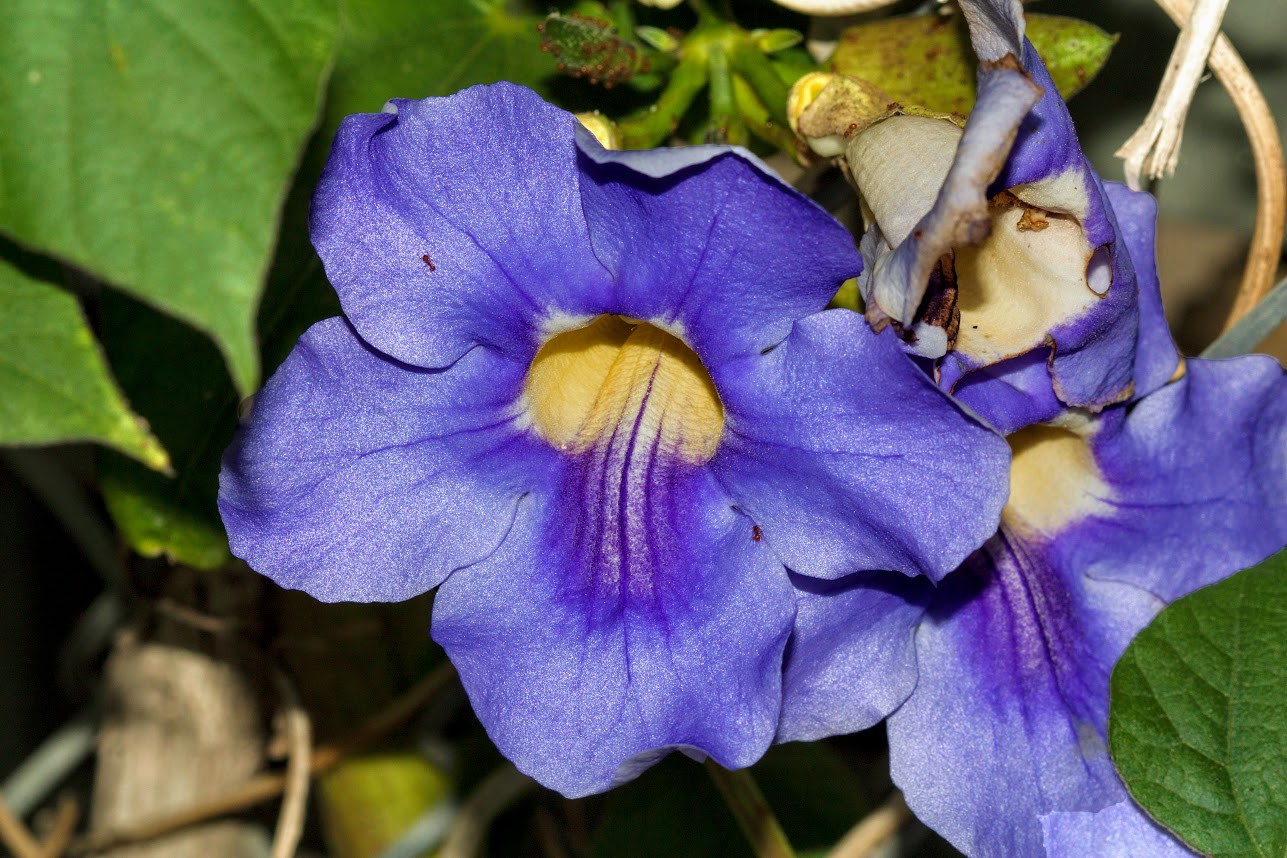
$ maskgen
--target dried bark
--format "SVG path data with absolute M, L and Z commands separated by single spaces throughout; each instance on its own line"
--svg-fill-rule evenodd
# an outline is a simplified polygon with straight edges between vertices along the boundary
M 197 804 L 249 780 L 262 766 L 265 740 L 257 676 L 262 676 L 262 665 L 253 665 L 253 652 L 239 635 L 258 596 L 258 587 L 245 576 L 226 574 L 211 576 L 179 568 L 166 578 L 163 607 L 147 628 L 122 633 L 107 664 L 104 685 L 104 721 L 100 738 L 91 822 L 91 829 L 111 828 Z M 152 841 L 104 853 L 114 858 L 262 858 L 268 851 L 263 826 L 236 820 L 220 820 Z

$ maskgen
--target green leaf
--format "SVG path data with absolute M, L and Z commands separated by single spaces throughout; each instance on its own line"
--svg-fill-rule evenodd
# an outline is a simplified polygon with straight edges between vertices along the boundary
M 568 16 L 554 11 L 538 24 L 542 49 L 551 54 L 558 62 L 558 69 L 576 78 L 584 77 L 592 84 L 603 83 L 607 88 L 628 81 L 637 73 L 649 71 L 650 65 L 641 46 L 622 36 L 610 22 L 573 12 Z
M 1112 755 L 1132 795 L 1154 817 L 1199 850 L 1215 856 L 1252 856 L 1280 858 L 1287 852 L 1287 550 L 1256 566 L 1174 602 L 1134 639 L 1112 675 L 1109 736 Z
M 307 216 L 310 198 L 339 124 L 346 113 L 379 111 L 388 98 L 444 95 L 471 84 L 506 79 L 533 85 L 554 72 L 553 61 L 540 53 L 535 16 L 509 15 L 502 6 L 445 0 L 345 0 L 341 13 L 341 35 L 321 127 L 308 150 L 285 207 L 279 239 L 258 318 L 263 366 L 269 372 L 286 357 L 299 335 L 316 321 L 340 313 L 339 304 L 308 237 Z M 189 331 L 131 302 L 118 300 L 105 310 L 104 340 L 124 386 L 173 452 L 178 477 L 168 480 L 150 475 L 118 457 L 103 457 L 102 486 L 112 516 L 135 550 L 146 556 L 162 556 L 207 569 L 229 562 L 226 537 L 216 510 L 217 478 L 221 456 L 235 429 L 238 395 L 228 384 L 214 352 Z M 156 355 L 183 355 L 183 361 L 158 360 Z
M 169 468 L 168 455 L 149 430 L 146 423 L 132 413 L 113 380 L 75 297 L 56 286 L 31 278 L 0 261 L 0 445 L 29 445 L 88 440 L 108 445 L 157 470 Z
M 873 84 L 898 102 L 947 113 L 968 114 L 976 98 L 975 62 L 963 16 L 928 15 L 887 19 L 845 29 L 831 61 L 834 71 L 859 77 Z M 1086 85 L 1105 63 L 1117 38 L 1090 24 L 1071 18 L 1031 14 L 1027 16 L 1027 35 L 1047 66 L 1061 95 L 1067 100 Z
M 145 415 L 172 455 L 175 474 L 169 477 L 148 471 L 121 456 L 103 455 L 99 466 L 100 486 L 114 522 L 136 552 L 147 557 L 162 557 L 199 568 L 217 568 L 231 561 L 226 536 L 216 509 L 219 460 L 235 429 L 238 393 L 232 388 L 219 353 L 209 341 L 187 326 L 123 295 L 103 294 L 103 342 L 121 383 L 139 412 Z
M 1208 359 L 1228 358 L 1250 353 L 1287 320 L 1287 279 L 1283 279 L 1230 329 L 1224 332 L 1201 353 L 1201 357 Z
M 43 252 L 68 260 L 127 292 L 203 330 L 220 346 L 237 386 L 245 393 L 257 386 L 259 369 L 253 324 L 264 276 L 272 253 L 279 211 L 302 148 L 314 124 L 337 30 L 334 0 L 232 0 L 215 3 L 164 0 L 88 3 L 72 0 L 0 0 L 4 47 L 0 65 L 0 230 Z
M 325 123 L 319 136 L 324 144 L 323 152 L 329 151 L 330 140 L 344 115 L 359 112 L 378 112 L 390 97 L 417 98 L 449 94 L 471 85 L 506 80 L 532 86 L 555 73 L 554 59 L 540 52 L 539 19 L 502 0 L 342 0 L 341 44 L 332 78 Z

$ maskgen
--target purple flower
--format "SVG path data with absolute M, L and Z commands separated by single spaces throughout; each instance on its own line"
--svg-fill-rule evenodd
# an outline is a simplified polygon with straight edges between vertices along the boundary
M 1065 314 L 1056 287 L 1086 289 L 1080 264 L 1032 275 L 1031 254 L 1010 254 L 1017 272 L 998 264 L 977 284 L 1012 302 L 1012 316 L 1054 320 L 1046 345 L 994 360 L 949 349 L 937 368 L 946 387 L 957 366 L 955 395 L 1009 434 L 1013 455 L 1010 495 L 997 534 L 940 583 L 886 574 L 804 584 L 785 672 L 780 740 L 810 739 L 869 726 L 876 712 L 898 706 L 888 721 L 893 776 L 916 815 L 970 856 L 1095 854 L 1091 841 L 1110 854 L 1186 854 L 1184 847 L 1149 821 L 1127 796 L 1107 752 L 1109 673 L 1130 640 L 1168 602 L 1262 560 L 1287 543 L 1287 379 L 1275 361 L 1258 355 L 1229 361 L 1190 360 L 1182 376 L 1168 384 L 1177 356 L 1161 319 L 1153 246 L 1153 201 L 1146 195 L 1098 182 L 1081 156 L 1061 102 L 1045 80 L 1047 94 L 1019 128 L 1018 141 L 994 187 L 1045 194 L 1044 217 L 1055 217 L 1054 201 L 1074 185 L 1087 192 L 1062 211 L 1078 225 L 1067 240 L 1110 249 L 1112 283 L 1085 313 Z M 901 279 L 923 253 L 938 259 L 944 248 L 917 241 L 911 228 L 897 249 L 880 249 L 868 296 L 910 294 L 907 304 L 878 303 L 893 316 L 917 305 L 913 280 Z M 1012 63 L 984 67 L 979 99 L 949 170 L 972 176 L 971 127 L 1008 113 L 987 77 L 1018 74 Z M 981 56 L 988 60 L 988 27 L 1015 19 L 1000 13 L 1017 3 L 964 3 Z M 950 175 L 926 220 L 963 212 Z M 1040 62 L 1025 43 L 1022 66 L 1044 81 Z M 993 196 L 989 242 L 1015 224 L 997 219 Z M 1004 97 L 1022 106 L 1021 86 Z
M 840 282 L 860 268 L 852 239 L 838 224 L 740 150 L 719 147 L 607 153 L 567 115 L 518 86 L 499 84 L 427 101 L 393 101 L 384 114 L 350 116 L 343 124 L 314 200 L 312 237 L 347 315 L 314 325 L 258 396 L 253 414 L 225 455 L 219 503 L 234 552 L 280 584 L 328 600 L 398 600 L 439 586 L 432 624 L 493 740 L 521 769 L 568 795 L 592 794 L 630 777 L 672 748 L 712 757 L 727 767 L 747 766 L 762 754 L 779 726 L 783 651 L 797 611 L 791 578 L 824 580 L 871 568 L 941 579 L 995 530 L 1005 493 L 1006 444 L 966 416 L 911 365 L 892 336 L 873 334 L 855 313 L 823 310 Z
M 1115 820 L 1137 814 L 1115 772 L 1106 743 L 1110 671 L 1129 642 L 1164 604 L 1266 558 L 1287 543 L 1287 377 L 1272 358 L 1252 356 L 1228 361 L 1189 360 L 1185 376 L 1131 405 L 1114 406 L 1095 416 L 1069 411 L 1056 423 L 1031 426 L 1009 437 L 1014 454 L 1010 496 L 997 534 L 935 588 L 924 579 L 861 575 L 815 585 L 801 603 L 786 670 L 780 740 L 809 739 L 869 726 L 873 711 L 902 703 L 887 721 L 893 776 L 916 815 L 970 856 L 1042 855 L 1043 825 L 1054 826 L 1060 814 L 1097 812 L 1126 801 L 1127 806 L 1095 824 L 1115 838 Z M 873 666 L 884 672 L 885 682 L 871 678 Z

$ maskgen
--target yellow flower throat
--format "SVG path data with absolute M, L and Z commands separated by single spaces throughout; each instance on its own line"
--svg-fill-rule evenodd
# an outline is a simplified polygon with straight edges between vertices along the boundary
M 691 464 L 701 464 L 714 457 L 724 425 L 724 411 L 710 375 L 697 355 L 683 341 L 653 325 L 606 314 L 586 326 L 554 336 L 540 348 L 531 365 L 525 384 L 526 399 L 534 428 L 556 448 L 577 453 L 610 446 L 615 438 L 629 438 L 631 446 L 654 447 Z

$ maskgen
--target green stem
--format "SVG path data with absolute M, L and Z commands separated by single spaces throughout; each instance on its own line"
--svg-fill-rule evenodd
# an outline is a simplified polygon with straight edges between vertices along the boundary
M 746 80 L 755 93 L 768 110 L 771 117 L 782 124 L 786 123 L 786 108 L 789 89 L 767 57 L 757 49 L 750 39 L 744 39 L 734 50 L 731 57 L 733 69 Z
M 696 96 L 707 83 L 707 64 L 695 58 L 685 57 L 676 67 L 670 80 L 655 104 L 643 112 L 619 122 L 623 149 L 645 149 L 660 145 L 674 132 Z
M 734 75 L 732 79 L 733 97 L 742 120 L 752 133 L 766 142 L 798 158 L 800 151 L 800 145 L 788 126 L 770 116 L 767 110 L 746 81 L 738 75 Z
M 627 0 L 616 0 L 609 5 L 607 10 L 609 19 L 622 35 L 628 38 L 633 38 L 635 26 L 633 4 Z
M 720 16 L 714 11 L 706 0 L 687 0 L 689 6 L 694 12 L 698 16 L 699 22 L 708 22 L 720 20 Z
M 771 808 L 748 770 L 728 771 L 709 758 L 706 763 L 707 770 L 758 858 L 795 858 L 795 853 Z
M 663 76 L 671 72 L 676 66 L 678 62 L 674 54 L 656 51 L 649 51 L 644 54 L 648 62 L 647 70 L 640 73 L 646 75 L 654 75 Z
M 734 91 L 734 84 L 728 61 L 728 56 L 723 44 L 715 43 L 710 46 L 708 57 L 709 83 L 710 125 L 706 137 L 708 142 L 744 145 L 748 142 L 746 129 L 739 118 Z

